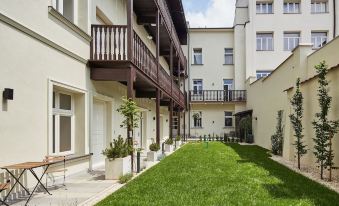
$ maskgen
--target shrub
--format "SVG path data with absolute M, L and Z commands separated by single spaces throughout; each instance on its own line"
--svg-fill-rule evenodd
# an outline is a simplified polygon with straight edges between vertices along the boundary
M 160 146 L 156 143 L 152 143 L 151 145 L 150 143 L 149 149 L 152 151 L 156 152 L 160 150 Z
M 181 141 L 181 136 L 179 135 L 177 135 L 175 139 L 177 141 Z
M 168 138 L 167 140 L 166 138 L 165 144 L 169 145 L 173 145 L 173 139 L 172 138 Z
M 128 144 L 128 140 L 126 139 L 125 141 L 119 134 L 118 138 L 113 140 L 114 141 L 110 143 L 109 147 L 102 151 L 102 154 L 106 156 L 107 158 L 111 159 L 122 158 L 126 157 L 131 153 L 133 149 L 131 145 Z
M 126 183 L 132 179 L 133 175 L 134 174 L 129 173 L 125 175 L 119 177 L 119 183 L 123 184 Z
M 200 134 L 199 138 L 201 142 L 202 140 L 202 136 Z

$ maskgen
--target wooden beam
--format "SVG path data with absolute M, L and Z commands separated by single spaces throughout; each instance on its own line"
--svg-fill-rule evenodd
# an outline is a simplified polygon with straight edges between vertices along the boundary
M 127 46 L 128 50 L 127 51 L 127 59 L 131 61 L 132 61 L 133 57 L 132 47 L 133 43 L 133 31 L 134 33 L 133 26 L 133 0 L 128 0 L 127 5 Z
M 160 144 L 160 99 L 161 97 L 160 93 L 160 89 L 157 88 L 156 91 L 156 142 L 159 146 Z
M 156 15 L 156 53 L 157 69 L 157 79 L 159 83 L 159 74 L 160 64 L 159 60 L 160 52 L 160 14 L 159 10 L 157 10 Z
M 169 137 L 171 138 L 173 135 L 173 100 L 170 100 L 170 104 L 169 119 Z

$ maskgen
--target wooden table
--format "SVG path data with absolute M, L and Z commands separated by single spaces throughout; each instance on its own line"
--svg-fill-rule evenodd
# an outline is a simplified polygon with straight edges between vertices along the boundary
M 2 167 L 0 168 L 5 170 L 15 179 L 15 183 L 14 184 L 3 201 L 5 202 L 14 188 L 16 184 L 18 184 L 30 195 L 25 205 L 27 205 L 38 186 L 41 185 L 48 194 L 51 195 L 47 189 L 42 183 L 41 181 L 46 172 L 48 168 L 52 163 L 46 162 L 23 162 L 25 163 L 16 164 Z M 32 192 L 28 192 L 30 191 L 20 182 L 20 179 L 26 170 L 29 170 L 36 179 L 38 181 L 34 188 Z M 42 167 L 43 168 L 43 172 L 40 178 L 37 175 L 34 170 L 34 169 Z M 10 171 L 12 170 L 22 170 L 18 178 Z

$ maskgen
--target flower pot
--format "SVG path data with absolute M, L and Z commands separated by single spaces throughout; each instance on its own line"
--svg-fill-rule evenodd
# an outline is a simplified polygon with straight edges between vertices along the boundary
M 168 152 L 169 153 L 173 151 L 173 145 L 171 145 L 165 144 L 165 152 Z
M 158 152 L 153 151 L 149 151 L 148 153 L 147 151 L 147 161 L 149 161 L 153 162 L 157 161 L 158 157 Z
M 111 159 L 106 158 L 105 163 L 105 179 L 108 180 L 115 180 L 120 178 L 118 177 L 125 175 L 129 173 L 131 173 L 131 157 L 129 154 L 129 156 L 122 158 L 117 158 L 113 160 Z
M 181 147 L 182 142 L 181 139 L 180 141 L 176 141 L 175 145 L 176 143 L 176 147 L 177 149 L 180 145 Z

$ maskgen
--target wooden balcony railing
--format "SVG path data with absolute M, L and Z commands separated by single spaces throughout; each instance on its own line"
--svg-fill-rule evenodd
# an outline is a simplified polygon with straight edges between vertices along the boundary
M 190 96 L 190 101 L 193 102 L 245 102 L 246 100 L 246 90 L 196 90 L 192 90 L 189 92 Z
M 160 67 L 159 70 L 159 78 L 158 80 L 157 65 L 156 58 L 137 34 L 138 33 L 134 32 L 133 39 L 133 43 L 131 51 L 133 52 L 133 59 L 129 60 L 128 57 L 127 30 L 127 26 L 123 25 L 92 25 L 92 31 L 91 29 L 92 38 L 90 60 L 95 61 L 130 61 L 140 70 L 148 77 L 158 84 L 163 90 L 174 98 L 180 105 L 185 106 L 185 99 L 183 94 L 177 85 L 171 82 L 171 76 L 166 72 L 164 68 Z
M 174 45 L 177 51 L 181 62 L 184 65 L 185 69 L 187 64 L 186 60 L 187 61 L 183 52 L 181 46 L 176 30 L 170 14 L 169 11 L 167 4 L 165 0 L 158 0 L 154 1 L 157 2 L 159 6 L 160 11 L 163 17 L 163 19 L 165 23 L 166 29 L 167 27 L 168 32 L 172 38 Z

